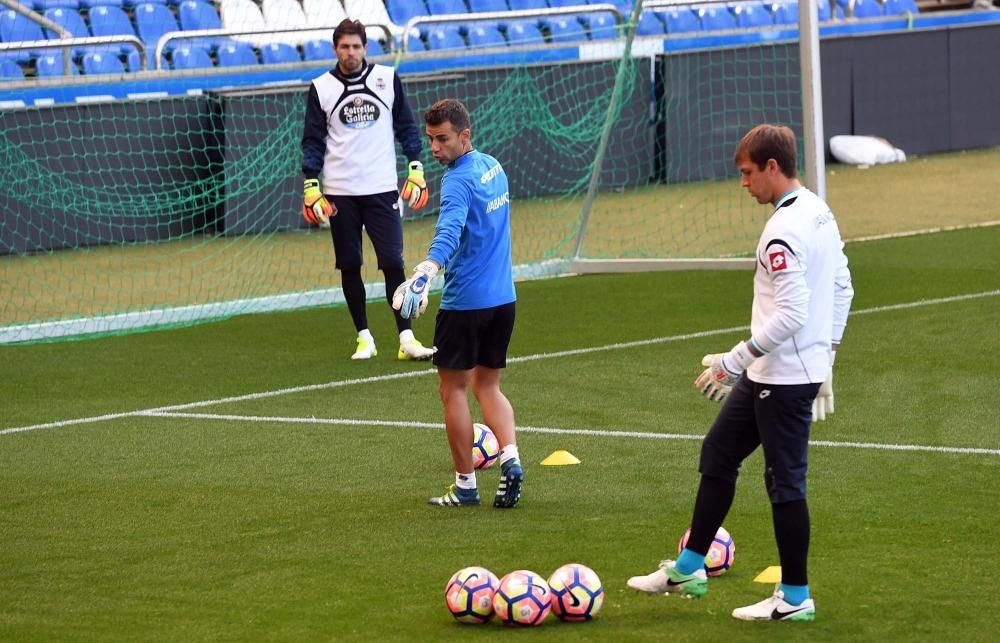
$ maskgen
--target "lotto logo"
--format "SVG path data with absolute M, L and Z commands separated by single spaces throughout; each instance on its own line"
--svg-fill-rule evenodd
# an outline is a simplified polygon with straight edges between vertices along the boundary
M 772 272 L 773 271 L 778 271 L 787 268 L 786 256 L 784 251 L 778 251 L 780 252 L 769 253 L 769 259 Z

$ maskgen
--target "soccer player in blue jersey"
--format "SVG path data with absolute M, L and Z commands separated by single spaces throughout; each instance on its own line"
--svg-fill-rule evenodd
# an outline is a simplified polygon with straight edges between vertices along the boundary
M 524 476 L 516 444 L 514 410 L 500 387 L 501 371 L 506 365 L 506 355 L 514 324 L 516 296 L 512 273 L 508 177 L 497 159 L 473 149 L 471 142 L 471 120 L 465 105 L 454 99 L 439 100 L 423 115 L 433 158 L 447 166 L 441 185 L 441 210 L 427 258 L 417 266 L 412 277 L 397 288 L 392 304 L 406 318 L 416 318 L 426 309 L 429 284 L 441 268 L 445 270 L 442 299 L 436 321 L 434 362 L 439 372 L 439 390 L 444 407 L 446 430 L 456 473 L 455 481 L 442 496 L 429 498 L 429 504 L 439 506 L 464 506 L 481 504 L 472 459 L 473 425 L 467 393 L 470 386 L 480 406 L 485 423 L 494 431 L 500 446 L 501 477 L 492 505 L 502 508 L 513 508 L 519 500 Z

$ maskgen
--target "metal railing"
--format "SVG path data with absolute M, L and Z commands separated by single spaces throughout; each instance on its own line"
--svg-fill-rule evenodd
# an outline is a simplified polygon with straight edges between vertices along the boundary
M 57 40 L 25 41 L 9 43 L 0 43 L 0 52 L 30 49 L 64 49 L 63 62 L 63 74 L 71 77 L 72 58 L 69 54 L 71 48 L 78 46 L 87 46 L 115 44 L 130 44 L 138 51 L 142 71 L 147 69 L 146 47 L 138 37 L 127 35 L 113 36 L 86 37 L 76 38 L 65 38 Z
M 62 39 L 73 39 L 73 34 L 62 26 L 48 18 L 31 10 L 27 7 L 14 0 L 0 0 L 0 4 L 23 16 L 39 25 L 43 28 L 48 29 L 54 32 Z M 70 46 L 65 46 L 63 53 L 63 73 L 70 76 L 72 63 L 70 52 Z M 24 47 L 17 47 L 3 48 L 0 44 L 0 51 L 6 51 L 24 49 Z M 18 43 L 8 43 L 13 45 Z

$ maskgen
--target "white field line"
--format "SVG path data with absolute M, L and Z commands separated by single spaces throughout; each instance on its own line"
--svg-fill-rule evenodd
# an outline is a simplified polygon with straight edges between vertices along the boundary
M 151 411 L 143 414 L 143 416 L 268 423 L 392 427 L 405 428 L 426 428 L 444 430 L 444 424 L 438 423 L 337 418 L 333 419 L 309 417 L 249 416 L 226 414 L 160 412 Z M 518 433 L 532 433 L 599 437 L 680 440 L 702 440 L 704 435 L 659 433 L 647 432 L 585 429 L 576 429 L 524 426 L 519 425 L 517 429 Z M 1000 455 L 1000 449 L 973 448 L 959 447 L 826 441 L 822 440 L 811 440 L 811 446 L 897 451 L 935 452 L 944 453 L 989 455 Z
M 222 404 L 261 399 L 296 393 L 328 389 L 358 384 L 370 383 L 436 374 L 435 368 L 343 380 L 325 383 L 292 387 L 282 389 L 160 407 L 65 420 L 0 429 L 0 436 L 17 433 L 91 423 Z M 507 363 L 517 363 L 623 349 L 733 333 L 747 330 L 746 326 L 734 327 L 591 347 L 509 358 Z M 850 315 L 858 315 L 908 309 L 918 307 L 951 303 L 1000 295 L 1000 289 L 982 292 L 876 307 L 854 311 Z

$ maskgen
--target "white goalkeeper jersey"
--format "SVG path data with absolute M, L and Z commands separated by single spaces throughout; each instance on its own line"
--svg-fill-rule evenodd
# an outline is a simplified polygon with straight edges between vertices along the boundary
M 304 167 L 307 176 L 320 170 L 318 158 L 312 157 L 308 148 L 311 144 L 319 152 L 325 140 L 320 176 L 323 194 L 357 196 L 378 194 L 397 190 L 395 138 L 403 125 L 406 129 L 407 140 L 403 140 L 404 151 L 411 160 L 417 159 L 420 149 L 420 141 L 394 69 L 384 65 L 368 64 L 356 76 L 343 77 L 336 68 L 312 81 L 312 90 L 307 107 L 306 128 L 303 147 L 306 152 Z
M 790 384 L 823 383 L 831 370 L 831 344 L 841 342 L 853 296 L 851 277 L 838 225 L 828 205 L 808 189 L 799 188 L 783 196 L 765 227 L 757 248 L 751 328 L 754 342 L 767 353 L 753 362 L 746 371 L 752 381 L 767 384 Z

